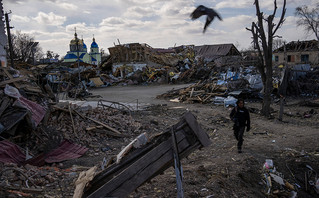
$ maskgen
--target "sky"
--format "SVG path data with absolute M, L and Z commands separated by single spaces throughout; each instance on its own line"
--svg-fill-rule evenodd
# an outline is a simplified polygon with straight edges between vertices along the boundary
M 9 16 L 11 20 L 10 25 L 14 27 L 12 31 L 18 31 L 32 35 L 39 43 L 44 53 L 48 50 L 58 53 L 60 57 L 65 56 L 69 48 L 70 41 L 74 36 L 75 27 L 79 38 L 84 38 L 84 42 L 89 48 L 92 42 L 93 34 L 99 47 L 109 54 L 108 48 L 118 44 L 133 43 L 145 43 L 154 48 L 166 48 L 183 45 L 206 45 L 232 43 L 240 50 L 246 49 L 252 44 L 251 32 L 245 29 L 251 27 L 252 22 L 256 21 L 256 13 L 254 0 L 80 0 L 3 0 L 4 12 L 13 11 Z M 277 35 L 287 42 L 301 40 L 308 40 L 315 39 L 314 34 L 308 34 L 300 27 L 295 26 L 297 19 L 294 15 L 295 8 L 303 5 L 314 6 L 319 0 L 287 0 L 287 10 L 283 26 L 277 31 Z M 190 19 L 190 14 L 199 4 L 215 9 L 224 20 L 220 21 L 216 18 L 203 35 L 202 31 L 206 20 L 206 15 L 194 21 Z M 272 14 L 274 9 L 274 0 L 260 0 L 261 10 L 266 14 Z M 281 15 L 283 0 L 277 0 L 277 10 L 275 24 Z

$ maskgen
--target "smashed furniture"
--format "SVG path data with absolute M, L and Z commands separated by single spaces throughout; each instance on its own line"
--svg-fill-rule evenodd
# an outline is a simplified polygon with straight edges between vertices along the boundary
M 122 158 L 122 159 L 118 164 L 114 163 L 106 169 L 95 176 L 94 178 L 85 189 L 82 197 L 88 197 L 92 198 L 97 197 L 126 197 L 137 188 L 154 177 L 161 173 L 174 164 L 174 158 L 176 164 L 176 159 L 173 155 L 177 155 L 180 159 L 187 156 L 196 149 L 207 146 L 211 143 L 207 134 L 202 129 L 197 122 L 193 114 L 188 111 L 179 122 L 166 131 L 157 135 L 153 136 L 152 141 L 143 146 L 132 151 Z

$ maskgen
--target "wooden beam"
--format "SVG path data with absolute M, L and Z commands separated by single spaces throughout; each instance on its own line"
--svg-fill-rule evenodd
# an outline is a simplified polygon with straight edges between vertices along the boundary
M 82 115 L 82 114 L 75 110 L 72 110 L 75 112 L 80 116 L 83 118 L 89 119 L 90 120 L 108 129 L 118 134 L 121 134 L 119 131 L 103 123 L 99 121 L 95 120 L 94 119 L 87 116 Z
M 170 138 L 162 143 L 142 157 L 123 171 L 118 175 L 106 183 L 95 192 L 88 196 L 90 198 L 95 198 L 108 196 L 115 197 L 124 197 L 138 187 L 148 179 L 151 176 L 159 169 L 167 163 L 173 160 L 172 147 L 172 139 Z M 181 151 L 186 149 L 189 145 L 189 144 L 182 133 L 177 134 L 177 139 L 180 141 L 178 145 Z
M 4 72 L 7 76 L 9 79 L 9 80 L 13 80 L 14 79 L 12 75 L 7 71 L 7 68 L 2 67 L 2 68 Z M 19 88 L 19 84 L 15 83 L 18 81 L 14 81 L 12 82 L 16 88 Z
M 189 112 L 187 112 L 184 116 L 184 118 L 189 125 L 190 127 L 196 135 L 199 140 L 204 147 L 209 146 L 211 143 L 208 136 L 199 125 L 196 120 L 193 114 Z
M 0 86 L 4 86 L 4 85 L 12 83 L 18 88 L 20 86 L 16 84 L 16 82 L 21 81 L 26 79 L 26 78 L 24 75 L 23 77 L 13 78 L 9 78 L 9 80 L 4 81 L 0 82 Z

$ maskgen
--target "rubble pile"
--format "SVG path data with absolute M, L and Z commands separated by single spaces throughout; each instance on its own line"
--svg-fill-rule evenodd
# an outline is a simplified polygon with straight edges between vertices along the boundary
M 72 197 L 74 188 L 74 186 L 66 184 L 74 183 L 78 174 L 87 167 L 74 166 L 68 169 L 63 169 L 56 167 L 48 167 L 50 166 L 41 167 L 33 166 L 28 164 L 24 166 L 19 166 L 16 164 L 0 164 L 1 169 L 0 176 L 1 180 L 0 185 L 0 196 L 3 197 L 64 197 Z
M 211 102 L 215 95 L 216 96 L 224 96 L 227 88 L 225 86 L 219 85 L 213 82 L 203 82 L 202 84 L 200 80 L 198 83 L 188 86 L 190 87 L 180 89 L 178 90 L 172 90 L 167 93 L 157 96 L 157 98 L 171 99 L 176 98 L 180 102 L 192 103 L 196 102 L 205 104 Z
M 72 167 L 72 160 L 76 160 L 83 155 L 83 160 L 88 157 L 98 157 L 99 161 L 90 161 L 91 164 L 99 163 L 101 156 L 104 156 L 106 152 L 110 155 L 114 155 L 132 138 L 145 131 L 139 122 L 135 121 L 129 113 L 113 108 L 93 108 L 89 106 L 79 106 L 68 102 L 58 103 L 50 87 L 37 86 L 37 79 L 29 70 L 1 68 L 0 73 L 0 139 L 0 163 L 1 168 L 0 175 L 0 196 L 3 197 L 11 196 L 16 197 L 22 196 L 29 197 L 65 197 L 72 196 L 74 188 L 70 183 L 74 183 L 80 171 L 87 169 L 87 167 Z
M 298 72 L 300 73 L 304 73 L 304 75 L 300 75 L 299 78 L 295 79 L 292 79 L 292 80 L 288 82 L 288 91 L 287 89 L 288 94 L 293 95 L 309 96 L 318 97 L 319 95 L 319 70 L 317 69 L 318 70 L 303 72 Z
M 209 103 L 214 102 L 216 98 L 221 97 L 224 99 L 228 96 L 230 96 L 233 94 L 231 92 L 235 90 L 241 90 L 238 95 L 242 94 L 246 94 L 248 83 L 245 79 L 240 79 L 232 81 L 223 84 L 219 84 L 218 80 L 212 80 L 214 81 L 208 80 L 200 81 L 197 83 L 181 89 L 168 91 L 168 92 L 157 96 L 157 98 L 172 99 L 175 101 L 187 103 L 198 103 L 205 104 Z
M 61 138 L 72 140 L 72 141 L 88 147 L 89 148 L 94 148 L 105 144 L 106 141 L 110 138 L 119 138 L 130 137 L 134 136 L 138 133 L 141 126 L 138 122 L 134 121 L 130 115 L 126 114 L 119 110 L 113 109 L 107 109 L 87 107 L 80 107 L 76 105 L 71 105 L 68 103 L 60 103 L 52 107 L 54 108 L 48 121 L 47 126 L 49 128 L 55 128 L 56 133 L 61 135 L 60 139 Z

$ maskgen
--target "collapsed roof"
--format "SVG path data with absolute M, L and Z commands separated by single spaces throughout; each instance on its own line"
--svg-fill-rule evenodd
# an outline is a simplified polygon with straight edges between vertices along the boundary
M 284 46 L 281 47 L 273 51 L 275 52 L 273 53 L 284 52 L 285 49 L 284 49 L 286 46 L 286 51 L 290 52 L 292 51 L 296 52 L 301 51 L 318 51 L 319 49 L 319 44 L 317 40 L 300 41 L 298 40 L 299 41 L 294 41 L 290 42 Z
M 206 61 L 210 62 L 218 58 L 226 56 L 241 56 L 241 54 L 236 47 L 232 44 L 219 44 L 215 45 L 209 45 L 195 46 L 194 50 L 195 50 L 197 58 L 198 57 L 200 57 Z

